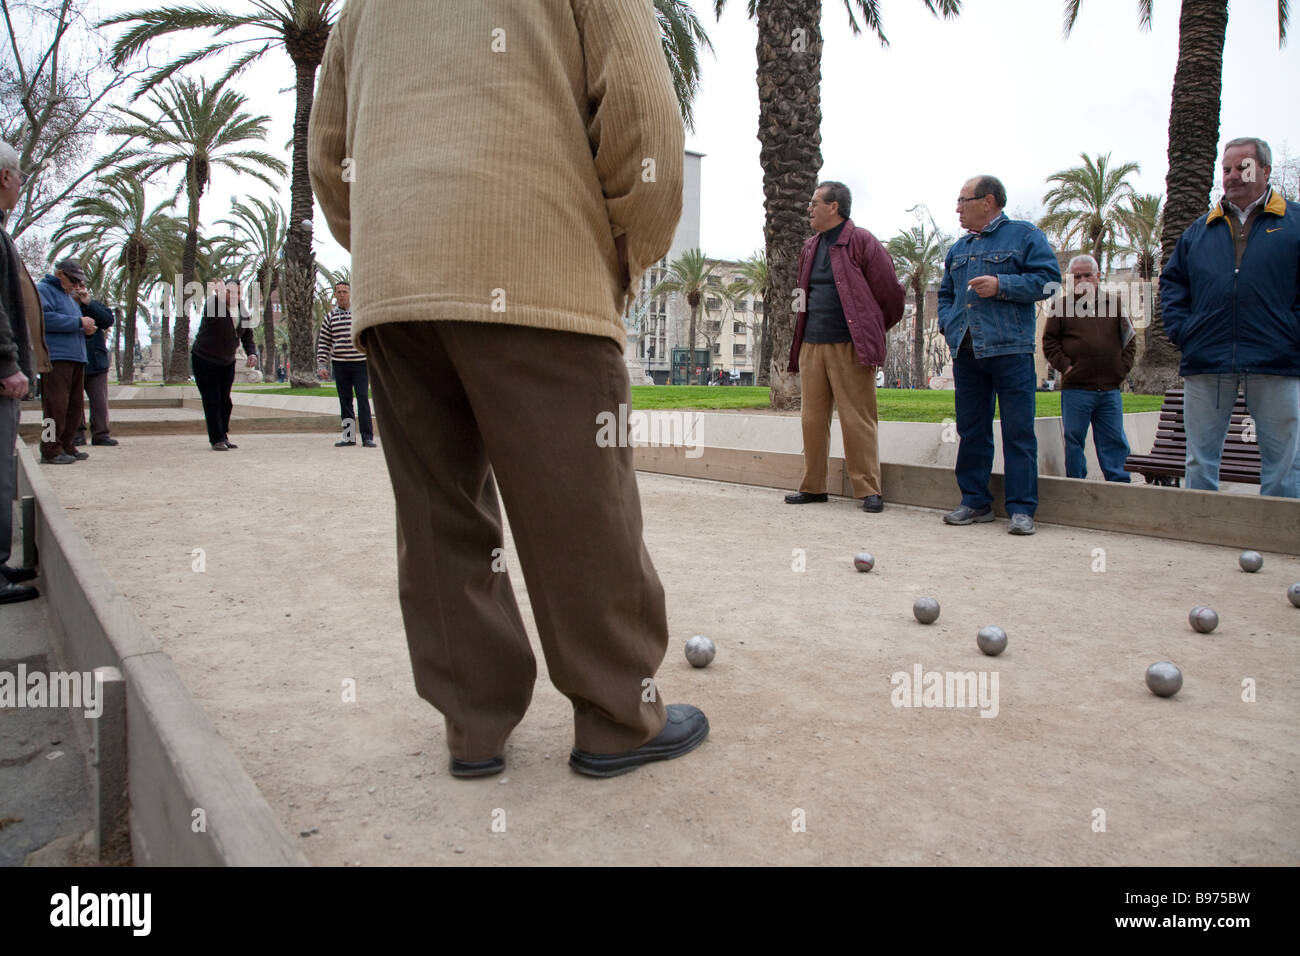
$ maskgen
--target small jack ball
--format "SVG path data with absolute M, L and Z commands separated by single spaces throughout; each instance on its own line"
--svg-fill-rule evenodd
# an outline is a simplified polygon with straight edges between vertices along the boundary
M 990 625 L 980 629 L 977 634 L 977 645 L 982 652 L 990 656 L 996 656 L 1002 653 L 1007 645 L 1007 634 L 1001 627 Z
M 922 624 L 930 624 L 937 620 L 940 614 L 940 606 L 938 600 L 932 597 L 920 597 L 915 600 L 913 607 L 914 616 Z
M 1181 689 L 1183 682 L 1183 676 L 1179 668 L 1169 661 L 1160 661 L 1150 665 L 1146 672 L 1145 679 L 1147 685 L 1153 694 L 1163 697 L 1171 697 Z
M 1189 614 L 1189 622 L 1193 629 L 1201 633 L 1212 633 L 1219 624 L 1219 617 L 1213 609 L 1207 606 L 1196 606 Z
M 695 635 L 686 642 L 685 653 L 687 659 L 693 667 L 700 668 L 708 666 L 714 658 L 716 652 L 716 648 L 712 640 L 703 635 Z
M 861 572 L 868 572 L 873 569 L 875 561 L 874 556 L 867 552 L 863 551 L 856 554 L 854 558 L 854 565 L 857 570 Z
M 1300 608 L 1300 582 L 1297 582 L 1288 588 L 1287 597 L 1294 607 Z
M 1240 567 L 1245 571 L 1251 573 L 1257 572 L 1262 568 L 1263 562 L 1263 558 L 1258 552 L 1251 550 L 1247 550 L 1242 552 L 1239 558 Z

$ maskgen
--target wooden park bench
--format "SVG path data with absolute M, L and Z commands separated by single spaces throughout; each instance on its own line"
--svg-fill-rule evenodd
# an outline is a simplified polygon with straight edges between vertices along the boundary
M 1181 388 L 1166 391 L 1155 441 L 1149 454 L 1128 456 L 1125 463 L 1125 470 L 1139 473 L 1150 484 L 1179 486 L 1180 480 L 1185 477 L 1186 441 L 1184 426 L 1184 394 Z M 1220 481 L 1260 484 L 1261 461 L 1253 426 L 1242 395 L 1238 392 L 1224 446 L 1220 469 Z

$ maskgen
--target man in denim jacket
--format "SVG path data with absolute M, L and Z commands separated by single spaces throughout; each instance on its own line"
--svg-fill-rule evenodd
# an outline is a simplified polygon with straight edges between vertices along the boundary
M 955 471 L 962 497 L 960 507 L 943 517 L 947 524 L 963 525 L 994 520 L 988 484 L 994 456 L 993 427 L 995 399 L 1000 407 L 1004 463 L 1006 509 L 1011 518 L 1010 534 L 1034 534 L 1033 516 L 1037 505 L 1037 450 L 1035 432 L 1035 302 L 1049 297 L 1061 281 L 1059 264 L 1043 233 L 1029 222 L 1009 220 L 1003 212 L 1006 190 L 998 179 L 986 175 L 967 180 L 956 203 L 960 223 L 968 232 L 948 252 L 938 298 L 940 327 L 952 352 L 959 445 Z

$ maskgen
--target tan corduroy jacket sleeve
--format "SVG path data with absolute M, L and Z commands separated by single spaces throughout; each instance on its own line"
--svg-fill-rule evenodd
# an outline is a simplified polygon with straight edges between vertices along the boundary
M 347 152 L 347 81 L 344 45 L 337 24 L 331 32 L 323 58 L 319 84 L 309 122 L 308 147 L 309 172 L 313 190 L 332 234 L 342 247 L 351 251 L 350 221 L 350 179 L 352 171 Z
M 593 107 L 587 129 L 613 235 L 626 235 L 632 288 L 643 271 L 668 253 L 681 211 L 684 146 L 684 130 L 652 7 L 647 0 L 571 0 L 575 19 L 582 36 L 588 98 Z

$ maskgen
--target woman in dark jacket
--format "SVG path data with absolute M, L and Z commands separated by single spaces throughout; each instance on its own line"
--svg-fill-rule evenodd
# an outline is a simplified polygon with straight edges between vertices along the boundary
M 203 319 L 194 341 L 191 357 L 196 386 L 200 393 L 212 450 L 221 451 L 237 448 L 226 435 L 233 406 L 230 396 L 235 374 L 236 351 L 241 341 L 248 356 L 248 367 L 254 367 L 257 359 L 254 335 L 248 312 L 242 306 L 240 299 L 240 284 L 236 279 L 224 282 L 224 292 L 219 291 L 207 300 Z

